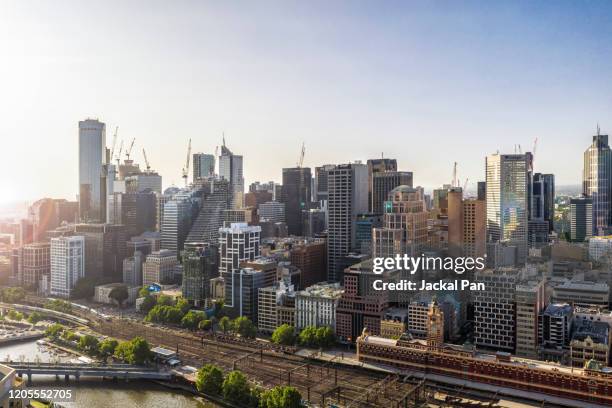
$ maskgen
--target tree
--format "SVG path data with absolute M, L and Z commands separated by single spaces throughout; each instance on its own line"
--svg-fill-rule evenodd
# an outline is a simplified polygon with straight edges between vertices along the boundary
M 184 314 L 185 314 L 190 310 L 191 306 L 187 300 L 183 298 L 180 298 L 176 303 L 176 307 L 180 309 L 183 315 Z
M 272 335 L 272 342 L 277 344 L 288 345 L 293 345 L 295 342 L 295 331 L 294 327 L 287 324 L 283 324 L 275 329 Z
M 219 325 L 224 334 L 225 333 L 230 329 L 232 325 L 230 320 L 229 317 L 225 316 L 219 320 Z
M 220 395 L 222 391 L 223 381 L 223 374 L 221 370 L 216 366 L 211 364 L 206 364 L 197 372 L 196 377 L 196 386 L 197 390 L 206 394 L 213 395 Z
M 14 310 L 10 310 L 8 314 L 8 318 L 12 320 L 19 321 L 21 321 L 24 317 L 24 315 L 23 314 L 19 312 Z
M 118 285 L 111 289 L 111 290 L 108 296 L 112 299 L 117 302 L 120 307 L 122 307 L 124 302 L 129 298 L 129 296 L 128 289 L 126 285 Z
M 100 278 L 88 277 L 81 277 L 76 283 L 73 289 L 70 293 L 70 297 L 73 299 L 79 299 L 90 298 L 94 296 L 95 286 L 101 283 Z
M 335 335 L 331 327 L 327 326 L 323 327 L 319 327 L 316 332 L 316 341 L 318 346 L 324 348 L 331 347 L 335 342 Z
M 313 347 L 317 345 L 317 331 L 316 327 L 312 326 L 307 326 L 300 332 L 299 337 L 299 343 L 304 346 Z
M 20 302 L 24 299 L 26 294 L 24 289 L 20 287 L 8 287 L 10 288 L 5 288 L 0 291 L 0 296 L 3 302 L 12 304 Z
M 45 336 L 53 340 L 57 340 L 64 330 L 64 326 L 60 325 L 62 324 L 55 323 L 47 327 L 45 331 Z
M 140 307 L 140 310 L 145 313 L 148 313 L 152 308 L 156 306 L 157 301 L 155 297 L 151 295 L 147 295 L 142 303 Z
M 47 302 L 44 307 L 48 309 L 53 310 L 60 312 L 69 314 L 72 313 L 72 306 L 70 303 L 60 299 L 55 299 Z
M 99 342 L 97 338 L 91 335 L 85 335 L 79 338 L 78 345 L 79 349 L 91 355 L 96 355 L 99 351 Z
M 185 314 L 181 320 L 181 324 L 182 326 L 191 330 L 195 330 L 198 326 L 200 322 L 204 320 L 205 316 L 204 312 L 191 310 Z
M 150 295 L 150 290 L 149 292 L 148 286 L 143 286 L 143 287 L 139 289 L 138 297 L 146 297 Z
M 118 345 L 118 341 L 116 339 L 110 338 L 106 338 L 100 343 L 99 350 L 102 355 L 107 356 L 113 355 Z
M 221 313 L 224 307 L 224 301 L 223 299 L 219 299 L 215 301 L 213 307 L 213 314 L 218 318 L 222 318 Z
M 208 319 L 203 319 L 205 320 L 201 320 L 198 324 L 198 328 L 201 330 L 203 330 L 207 331 L 211 329 L 212 325 L 212 321 Z
M 80 337 L 77 334 L 70 330 L 64 330 L 62 337 L 63 339 L 70 342 L 75 341 L 79 341 Z
M 160 295 L 157 300 L 157 304 L 160 305 L 170 306 L 174 306 L 175 303 L 172 297 L 168 295 Z
M 245 376 L 239 371 L 234 370 L 229 373 L 223 382 L 222 389 L 224 399 L 239 406 L 248 406 L 251 398 L 250 388 Z
M 260 398 L 260 408 L 299 408 L 303 406 L 301 402 L 302 396 L 296 388 L 289 386 L 277 386 L 264 392 Z
M 171 323 L 177 324 L 181 322 L 183 315 L 181 311 L 178 307 L 173 306 L 161 305 L 158 304 L 151 309 L 145 318 L 145 320 L 150 322 Z
M 248 338 L 255 338 L 257 330 L 255 326 L 251 321 L 251 320 L 244 316 L 242 316 L 237 318 L 233 321 L 233 325 L 234 331 L 243 337 Z
M 39 321 L 43 320 L 43 317 L 41 313 L 37 312 L 32 312 L 34 313 L 31 313 L 27 320 L 28 320 L 29 323 L 34 324 L 38 323 Z
M 136 337 L 130 341 L 119 343 L 116 347 L 114 355 L 117 358 L 130 364 L 136 364 L 141 365 L 151 360 L 152 355 L 149 344 L 142 337 Z

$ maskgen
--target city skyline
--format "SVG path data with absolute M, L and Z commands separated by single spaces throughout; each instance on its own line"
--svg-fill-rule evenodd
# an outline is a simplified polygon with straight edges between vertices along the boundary
M 600 123 L 603 134 L 612 132 L 611 6 L 603 3 L 576 6 L 571 3 L 537 4 L 517 3 L 491 8 L 475 1 L 461 8 L 448 2 L 379 5 L 339 3 L 322 8 L 296 3 L 275 7 L 272 2 L 256 8 L 248 5 L 181 2 L 169 12 L 162 3 L 131 3 L 115 11 L 94 3 L 88 11 L 77 3 L 42 4 L 36 10 L 11 2 L 2 4 L 0 53 L 9 63 L 0 68 L 4 95 L 0 107 L 6 118 L 0 125 L 3 142 L 0 202 L 35 199 L 46 196 L 74 199 L 78 191 L 77 121 L 96 116 L 107 125 L 107 146 L 117 125 L 126 145 L 135 136 L 134 158 L 143 166 L 142 147 L 146 149 L 152 167 L 164 177 L 164 186 L 182 185 L 181 174 L 190 137 L 194 152 L 214 153 L 224 132 L 228 147 L 244 157 L 244 182 L 282 180 L 282 167 L 295 167 L 302 143 L 306 145 L 304 166 L 311 167 L 384 157 L 397 158 L 399 170 L 414 172 L 414 184 L 430 189 L 451 181 L 453 161 L 459 162 L 459 178 L 470 180 L 468 190 L 475 190 L 475 183 L 484 179 L 484 156 L 496 152 L 513 153 L 515 144 L 528 152 L 538 136 L 535 171 L 555 174 L 558 186 L 580 184 L 583 153 Z

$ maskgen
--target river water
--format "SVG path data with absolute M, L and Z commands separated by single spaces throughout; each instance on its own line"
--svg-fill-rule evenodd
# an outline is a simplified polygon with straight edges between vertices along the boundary
M 202 401 L 190 394 L 170 389 L 154 383 L 145 381 L 134 381 L 130 382 L 95 379 L 81 379 L 78 383 L 71 379 L 69 386 L 74 389 L 75 402 L 60 402 L 63 406 L 73 408 L 104 408 L 108 407 L 137 408 L 143 407 L 150 408 L 215 408 L 212 404 Z M 34 361 L 38 359 L 43 362 L 54 361 L 58 357 L 52 355 L 47 347 L 41 347 L 34 341 L 29 341 L 0 346 L 0 360 L 24 361 Z M 33 376 L 33 386 L 42 388 L 47 387 L 63 387 L 67 385 L 62 378 L 58 382 L 55 377 Z M 64 357 L 63 361 L 74 357 Z

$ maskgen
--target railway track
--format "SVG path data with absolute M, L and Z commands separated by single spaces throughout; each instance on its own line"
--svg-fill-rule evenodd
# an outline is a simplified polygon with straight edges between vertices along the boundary
M 128 339 L 138 336 L 145 338 L 150 344 L 178 350 L 182 360 L 197 367 L 207 363 L 215 364 L 227 372 L 233 369 L 239 369 L 254 383 L 266 389 L 278 385 L 291 385 L 297 388 L 305 398 L 317 406 L 321 406 L 322 400 L 326 395 L 326 406 L 331 401 L 340 406 L 346 406 L 350 401 L 359 401 L 354 407 L 395 407 L 413 384 L 399 382 L 370 401 L 358 400 L 374 386 L 384 380 L 386 374 L 357 367 L 349 367 L 338 364 L 321 362 L 303 357 L 278 352 L 266 349 L 266 345 L 253 342 L 252 346 L 240 344 L 223 343 L 180 330 L 171 330 L 129 321 L 99 321 L 95 328 L 100 333 L 121 339 Z

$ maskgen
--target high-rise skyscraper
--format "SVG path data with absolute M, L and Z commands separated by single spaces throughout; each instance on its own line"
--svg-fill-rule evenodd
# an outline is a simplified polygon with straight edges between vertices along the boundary
M 597 127 L 597 133 L 593 138 L 592 143 L 584 153 L 583 182 L 583 195 L 592 199 L 593 235 L 606 235 L 610 224 L 610 211 L 612 187 L 612 152 L 608 144 L 608 135 L 602 135 Z
M 194 182 L 199 179 L 213 176 L 215 173 L 215 156 L 211 154 L 199 153 L 194 153 L 193 156 L 193 180 Z
M 525 262 L 527 254 L 528 242 L 528 214 L 529 162 L 530 154 L 494 154 L 486 157 L 486 171 L 487 243 L 516 247 L 516 262 L 521 264 Z
M 97 120 L 91 119 L 87 119 L 79 122 L 79 207 L 80 219 L 83 221 L 91 221 L 104 222 L 106 215 L 105 211 L 106 195 L 106 175 L 103 167 L 106 163 L 106 143 L 105 124 Z
M 314 200 L 318 202 L 324 201 L 328 201 L 328 172 L 334 168 L 334 165 L 327 164 L 319 167 L 315 167 L 315 187 Z
M 85 276 L 85 240 L 83 236 L 69 236 L 65 237 L 51 238 L 51 250 L 50 257 L 51 261 L 50 276 L 50 294 L 59 297 L 68 298 L 77 281 L 81 278 Z
M 382 228 L 373 228 L 373 257 L 393 257 L 400 254 L 418 255 L 417 251 L 427 243 L 427 214 L 423 198 L 422 190 L 404 186 L 398 186 L 389 193 L 388 199 L 385 203 L 385 208 Z
M 189 196 L 181 194 L 176 194 L 173 199 L 165 203 L 163 209 L 163 218 L 161 222 L 161 248 L 172 251 L 177 254 L 181 251 L 189 233 L 192 224 L 193 204 Z
M 240 263 L 247 261 L 252 261 L 260 255 L 260 243 L 261 227 L 257 226 L 249 226 L 245 223 L 233 223 L 228 227 L 219 228 L 219 270 L 220 276 L 225 280 L 225 305 L 230 308 L 238 308 L 239 304 L 240 292 L 234 290 L 237 286 L 234 281 L 241 278 L 241 268 Z
M 281 201 L 285 204 L 285 221 L 290 235 L 295 235 L 299 236 L 303 235 L 302 226 L 302 211 L 308 209 L 311 201 L 311 184 L 312 178 L 310 168 L 298 167 L 294 168 L 283 168 L 282 198 Z
M 217 246 L 206 244 L 186 244 L 182 257 L 183 261 L 182 294 L 185 299 L 197 306 L 204 305 L 206 300 L 210 298 L 210 279 L 218 277 L 218 257 L 219 255 Z
M 223 179 L 227 180 L 230 184 L 232 195 L 232 206 L 239 209 L 242 205 L 244 190 L 243 165 L 243 157 L 240 155 L 234 155 L 226 146 L 224 142 L 221 148 L 221 155 L 219 158 L 219 176 Z
M 370 211 L 375 214 L 382 214 L 384 211 L 384 203 L 388 198 L 389 192 L 400 185 L 404 185 L 409 187 L 413 187 L 413 176 L 412 172 L 385 171 L 383 172 L 376 172 L 372 174 L 372 184 L 370 194 Z
M 583 197 L 581 198 L 572 198 L 570 201 L 570 239 L 574 242 L 582 242 L 591 237 L 593 232 L 592 221 L 593 223 L 592 203 L 592 199 Z
M 373 201 L 372 197 L 373 191 L 373 179 L 375 174 L 393 171 L 393 172 L 397 171 L 397 163 L 396 159 L 383 158 L 379 159 L 371 159 L 367 161 L 368 175 L 368 212 L 377 212 L 373 210 Z M 412 180 L 410 180 L 410 184 L 406 183 L 401 183 L 403 184 L 412 186 Z
M 367 212 L 368 202 L 368 169 L 366 165 L 358 162 L 339 165 L 328 171 L 328 280 L 337 282 L 342 280 L 342 259 L 355 247 L 356 239 L 356 219 L 358 214 Z

